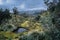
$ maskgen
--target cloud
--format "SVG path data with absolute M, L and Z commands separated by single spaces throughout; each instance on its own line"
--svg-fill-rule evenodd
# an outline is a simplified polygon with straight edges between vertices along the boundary
M 6 0 L 6 4 L 7 3 L 11 4 L 14 3 L 14 0 Z
M 11 1 L 10 0 L 6 0 L 6 3 L 10 3 Z
M 10 10 L 14 7 L 17 7 L 19 11 L 20 10 L 35 10 L 46 9 L 45 7 L 44 9 L 45 5 L 44 5 L 42 0 L 0 0 L 0 8 L 9 8 Z
M 4 4 L 3 3 L 3 2 L 4 1 L 0 0 L 0 5 Z
M 23 3 L 19 5 L 18 8 L 21 9 L 25 9 L 26 7 L 25 3 Z

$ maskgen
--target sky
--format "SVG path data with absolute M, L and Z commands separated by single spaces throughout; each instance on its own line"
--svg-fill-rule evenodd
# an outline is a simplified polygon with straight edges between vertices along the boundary
M 11 10 L 13 9 L 11 8 L 17 7 L 18 9 L 19 10 L 23 10 L 21 11 L 26 10 L 38 10 L 45 9 L 46 10 L 47 9 L 46 5 L 45 5 L 43 0 L 0 0 L 0 8 L 4 8 L 3 9 L 7 8 Z

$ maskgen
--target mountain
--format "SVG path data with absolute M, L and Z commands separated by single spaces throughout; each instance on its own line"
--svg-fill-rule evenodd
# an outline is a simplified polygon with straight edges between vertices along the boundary
M 29 14 L 37 14 L 43 11 L 46 11 L 44 10 L 28 10 L 26 11 L 20 11 L 20 14 L 24 13 Z

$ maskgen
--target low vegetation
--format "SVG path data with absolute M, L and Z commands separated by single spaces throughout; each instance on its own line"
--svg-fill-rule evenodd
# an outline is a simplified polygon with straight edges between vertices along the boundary
M 60 0 L 59 0 L 59 2 L 56 3 L 54 3 L 54 1 L 49 3 L 49 1 L 48 0 L 44 1 L 48 8 L 47 10 L 44 11 L 39 13 L 39 12 L 37 14 L 35 13 L 36 15 L 34 15 L 33 14 L 31 16 L 28 16 L 29 14 L 28 13 L 23 13 L 23 14 L 22 13 L 21 14 L 18 11 L 16 7 L 13 9 L 13 13 L 10 12 L 9 9 L 7 9 L 3 11 L 3 9 L 2 8 L 0 9 L 0 40 L 60 40 L 60 16 L 59 15 L 60 15 L 59 9 L 60 9 L 60 7 L 59 7 L 60 4 L 59 3 L 60 3 Z M 23 28 L 24 30 L 21 30 L 19 31 L 20 28 Z M 55 6 L 54 4 L 56 4 Z M 53 5 L 54 5 L 54 6 Z M 25 14 L 25 15 L 24 15 Z M 19 32 L 18 31 L 19 31 Z

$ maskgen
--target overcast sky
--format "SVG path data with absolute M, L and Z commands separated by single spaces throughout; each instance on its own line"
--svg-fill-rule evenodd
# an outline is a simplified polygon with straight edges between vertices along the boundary
M 35 10 L 46 9 L 47 7 L 45 5 L 43 0 L 0 0 L 0 8 L 9 8 L 10 10 L 14 7 L 16 7 L 20 10 Z

